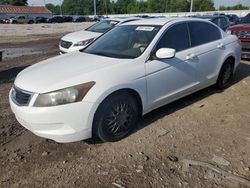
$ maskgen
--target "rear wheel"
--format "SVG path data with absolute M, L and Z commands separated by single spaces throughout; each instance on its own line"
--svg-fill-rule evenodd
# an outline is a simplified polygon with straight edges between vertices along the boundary
M 232 61 L 228 60 L 223 64 L 223 65 L 219 74 L 216 85 L 218 89 L 223 89 L 227 88 L 230 84 L 232 80 L 233 76 L 234 66 Z
M 31 20 L 27 23 L 29 24 L 33 24 L 34 22 L 35 21 Z
M 114 142 L 120 140 L 125 137 L 129 135 L 134 128 L 137 122 L 138 118 L 138 108 L 136 100 L 127 92 L 120 92 L 110 96 L 103 101 L 100 105 L 95 115 L 93 127 L 93 136 L 102 140 L 103 141 Z

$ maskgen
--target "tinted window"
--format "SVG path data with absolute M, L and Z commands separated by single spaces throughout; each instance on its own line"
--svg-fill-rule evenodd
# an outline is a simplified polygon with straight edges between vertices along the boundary
M 221 18 L 221 26 L 223 27 L 227 27 L 228 25 L 228 23 L 226 19 L 225 18 Z
M 186 23 L 182 23 L 184 24 L 179 24 L 172 27 L 168 29 L 166 33 L 163 36 L 157 45 L 157 50 L 161 48 L 172 48 L 176 50 L 177 52 L 180 51 L 184 50 L 190 47 L 189 37 L 188 32 L 188 28 Z
M 191 41 L 191 45 L 194 46 L 196 46 L 211 42 L 217 40 L 221 39 L 221 33 L 219 29 L 215 26 L 211 24 L 202 22 L 193 22 L 189 23 Z
M 215 19 L 213 19 L 212 22 L 217 25 L 219 26 L 220 22 L 219 24 L 219 19 L 217 18 Z

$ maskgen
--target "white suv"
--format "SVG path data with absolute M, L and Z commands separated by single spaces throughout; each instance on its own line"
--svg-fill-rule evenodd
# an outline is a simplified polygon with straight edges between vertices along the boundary
M 168 19 L 148 19 L 127 23 L 116 27 L 99 38 L 84 50 L 66 54 L 43 61 L 24 70 L 18 75 L 10 92 L 9 99 L 11 107 L 18 121 L 25 127 L 37 135 L 60 142 L 71 142 L 96 137 L 104 141 L 117 141 L 127 136 L 135 128 L 138 117 L 164 105 L 209 86 L 216 84 L 218 88 L 222 89 L 228 86 L 241 59 L 241 45 L 236 36 L 228 35 L 217 26 L 208 21 L 191 18 L 170 18 Z
M 127 22 L 135 21 L 140 19 L 142 18 L 134 17 L 123 17 L 119 18 L 111 18 L 103 20 L 84 30 L 79 31 L 68 34 L 63 37 L 62 38 L 59 44 L 60 52 L 62 54 L 79 50 L 83 49 L 100 36 L 104 33 L 110 30 L 116 26 Z

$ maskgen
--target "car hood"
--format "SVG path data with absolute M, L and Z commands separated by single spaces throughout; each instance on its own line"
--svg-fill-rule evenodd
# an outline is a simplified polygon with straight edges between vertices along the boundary
M 102 33 L 92 32 L 84 30 L 82 30 L 80 31 L 75 32 L 65 35 L 62 39 L 62 40 L 69 41 L 74 43 L 82 41 L 87 40 L 94 38 L 96 38 L 102 35 Z
M 246 31 L 250 31 L 250 24 L 246 23 L 247 24 L 241 24 L 235 25 L 230 27 L 229 30 L 233 30 L 237 31 L 242 30 Z
M 107 71 L 110 67 L 117 66 L 125 62 L 129 62 L 129 59 L 118 59 L 101 56 L 94 55 L 81 52 L 74 52 L 68 54 L 62 55 L 46 60 L 34 65 L 27 68 L 20 73 L 18 75 L 15 81 L 15 85 L 20 88 L 24 90 L 36 93 L 44 93 L 80 84 L 91 81 L 95 81 L 96 75 L 99 75 L 103 71 Z

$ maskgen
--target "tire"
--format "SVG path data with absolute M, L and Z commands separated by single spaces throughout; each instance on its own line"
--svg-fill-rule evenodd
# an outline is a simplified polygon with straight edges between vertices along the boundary
M 216 87 L 219 89 L 224 89 L 226 88 L 231 84 L 233 76 L 234 68 L 233 62 L 231 60 L 227 60 L 223 65 L 221 69 L 216 83 Z
M 11 23 L 16 24 L 17 24 L 17 20 L 16 22 L 15 20 Z
M 34 22 L 35 21 L 31 20 L 27 23 L 29 24 L 33 24 Z
M 118 141 L 128 136 L 132 132 L 136 125 L 138 118 L 138 110 L 137 101 L 127 92 L 117 92 L 119 93 L 112 94 L 101 103 L 97 110 L 94 118 L 93 129 L 93 138 L 95 139 L 99 138 L 102 142 L 113 142 Z

